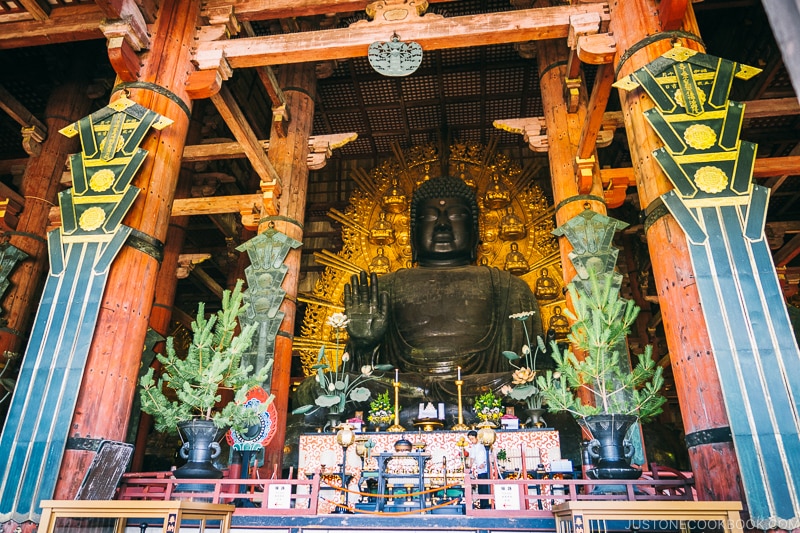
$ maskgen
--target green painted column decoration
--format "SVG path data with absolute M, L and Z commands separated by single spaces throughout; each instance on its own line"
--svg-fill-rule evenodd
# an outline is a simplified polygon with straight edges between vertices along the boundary
M 800 527 L 800 380 L 800 356 L 764 230 L 769 194 L 768 188 L 753 184 L 752 175 L 757 145 L 740 139 L 744 105 L 727 99 L 734 78 L 748 79 L 761 70 L 677 46 L 649 64 L 614 84 L 624 90 L 644 89 L 656 105 L 644 114 L 665 145 L 653 154 L 675 188 L 660 197 L 685 232 L 722 389 L 750 515 L 756 529 L 794 529 Z
M 236 248 L 239 252 L 247 252 L 252 264 L 244 270 L 248 288 L 244 297 L 248 306 L 245 315 L 242 319 L 243 325 L 255 323 L 259 325 L 254 341 L 242 361 L 243 365 L 253 365 L 254 372 L 264 367 L 274 358 L 275 340 L 285 314 L 279 308 L 287 292 L 281 288 L 288 269 L 284 261 L 290 250 L 298 248 L 302 243 L 271 227 Z M 271 387 L 271 374 L 262 386 L 268 391 Z
M 110 266 L 133 230 L 120 223 L 140 191 L 130 183 L 148 154 L 138 147 L 150 128 L 162 129 L 173 121 L 122 97 L 98 111 L 60 130 L 66 136 L 80 135 L 82 152 L 70 157 L 73 188 L 59 194 L 59 205 L 63 226 L 48 233 L 48 251 L 50 268 L 0 442 L 0 454 L 7 463 L 0 475 L 0 522 L 38 521 L 41 513 L 40 500 L 52 498 L 69 431 L 70 425 Z
M 19 262 L 27 258 L 28 254 L 8 242 L 4 242 L 0 244 L 0 297 L 4 294 L 10 283 L 8 279 L 11 272 L 17 264 Z
M 611 290 L 618 293 L 621 287 L 623 276 L 615 269 L 619 251 L 612 243 L 616 232 L 626 228 L 629 224 L 592 210 L 587 207 L 584 211 L 573 217 L 553 231 L 554 235 L 566 237 L 574 249 L 568 255 L 576 270 L 576 275 L 571 282 L 579 290 L 587 294 L 593 293 L 590 278 L 590 272 L 594 272 L 599 286 L 604 287 L 608 277 L 612 277 Z M 637 464 L 645 464 L 643 441 L 638 423 L 631 427 L 629 438 L 634 447 L 634 453 L 630 462 Z M 620 361 L 625 365 L 624 372 L 630 372 L 630 366 L 627 362 L 628 347 L 625 341 L 614 347 L 620 354 L 624 354 Z

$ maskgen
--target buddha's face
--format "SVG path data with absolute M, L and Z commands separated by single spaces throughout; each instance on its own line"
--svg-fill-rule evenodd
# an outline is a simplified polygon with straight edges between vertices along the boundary
M 416 251 L 417 259 L 421 265 L 446 265 L 453 266 L 470 264 L 476 237 L 472 233 L 473 223 L 470 207 L 462 200 L 458 198 L 434 198 L 422 202 L 418 207 L 416 215 L 414 243 Z

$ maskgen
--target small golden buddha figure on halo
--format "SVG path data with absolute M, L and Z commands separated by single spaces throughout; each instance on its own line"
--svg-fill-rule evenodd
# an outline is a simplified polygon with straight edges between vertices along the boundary
M 555 340 L 560 341 L 566 340 L 570 330 L 570 326 L 568 320 L 562 313 L 562 308 L 559 306 L 554 306 L 553 313 L 549 321 L 549 328 L 555 331 Z
M 379 219 L 370 230 L 369 241 L 374 244 L 382 246 L 394 243 L 396 239 L 394 230 L 392 224 L 386 218 L 386 213 L 382 210 L 380 213 Z
M 393 178 L 391 185 L 384 194 L 381 200 L 383 208 L 386 212 L 396 214 L 404 212 L 407 208 L 408 204 L 408 198 L 404 189 L 400 186 L 397 178 Z
M 548 268 L 542 268 L 541 271 L 540 276 L 537 280 L 534 292 L 538 300 L 552 300 L 558 298 L 558 286 L 554 279 L 549 276 Z
M 504 269 L 514 275 L 519 276 L 528 272 L 530 268 L 528 262 L 524 256 L 519 250 L 517 242 L 512 242 L 510 252 L 506 255 Z
M 380 246 L 377 250 L 377 254 L 372 260 L 369 266 L 369 272 L 374 274 L 381 275 L 386 274 L 390 272 L 390 261 L 388 257 L 384 254 L 384 248 Z
M 472 175 L 466 167 L 466 163 L 460 162 L 458 165 L 458 170 L 459 178 L 467 184 L 470 188 L 475 189 L 476 187 L 476 183 Z
M 499 236 L 503 240 L 518 240 L 523 238 L 528 234 L 524 223 L 521 218 L 514 213 L 513 207 L 509 206 L 507 209 L 507 214 L 501 219 Z
M 484 204 L 491 209 L 502 209 L 509 205 L 511 201 L 511 194 L 506 185 L 502 183 L 497 172 L 494 172 L 490 183 L 484 195 Z

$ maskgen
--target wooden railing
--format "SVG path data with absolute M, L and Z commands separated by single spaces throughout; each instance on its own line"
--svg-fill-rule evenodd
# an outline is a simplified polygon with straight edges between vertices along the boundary
M 694 499 L 692 480 L 682 479 L 650 479 L 605 481 L 574 479 L 504 479 L 484 480 L 472 479 L 467 475 L 464 479 L 463 499 L 465 514 L 469 516 L 552 517 L 553 506 L 570 501 L 606 500 L 629 501 L 685 501 Z M 316 515 L 319 509 L 321 476 L 316 475 L 311 479 L 220 479 L 198 480 L 175 479 L 167 476 L 145 477 L 141 474 L 128 474 L 123 477 L 117 500 L 189 500 L 216 503 L 232 503 L 236 505 L 235 515 Z M 326 485 L 325 502 L 339 499 L 338 488 Z M 489 494 L 478 494 L 477 486 L 489 486 Z M 349 501 L 354 504 L 363 494 L 350 493 Z M 481 500 L 483 509 L 473 508 L 477 500 Z
M 694 499 L 693 482 L 689 479 L 648 479 L 626 480 L 540 479 L 506 479 L 490 480 L 472 479 L 467 476 L 465 480 L 465 486 L 472 486 L 473 490 L 465 491 L 466 514 L 476 516 L 518 516 L 533 513 L 552 516 L 552 506 L 569 501 L 690 501 Z M 479 494 L 476 488 L 482 485 L 489 485 L 491 494 Z M 480 508 L 473 507 L 480 500 Z
M 187 500 L 234 504 L 236 508 L 235 515 L 316 515 L 319 498 L 319 481 L 300 479 L 177 479 L 169 477 L 145 477 L 127 475 L 123 477 L 117 499 L 122 500 Z

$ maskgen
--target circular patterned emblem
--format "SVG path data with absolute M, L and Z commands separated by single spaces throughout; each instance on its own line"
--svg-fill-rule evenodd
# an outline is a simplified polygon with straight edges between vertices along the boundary
M 679 89 L 675 91 L 675 92 L 673 97 L 676 103 L 682 107 L 686 107 L 685 105 L 683 92 Z M 702 90 L 698 89 L 697 92 L 699 100 L 701 105 L 705 103 L 706 99 L 706 95 Z
M 723 191 L 727 186 L 729 180 L 724 171 L 717 167 L 713 166 L 705 166 L 700 168 L 695 172 L 694 177 L 695 183 L 699 189 L 707 193 L 717 193 Z
M 277 411 L 273 403 L 270 403 L 265 411 L 259 414 L 259 424 L 251 427 L 246 432 L 241 433 L 231 428 L 226 435 L 226 439 L 230 445 L 237 449 L 253 449 L 257 447 L 266 446 L 273 438 L 277 430 Z M 248 392 L 245 404 L 248 408 L 260 409 L 262 404 L 267 401 L 268 395 L 264 389 L 260 387 L 255 387 Z
M 717 137 L 713 129 L 706 125 L 702 124 L 693 124 L 686 129 L 683 136 L 686 143 L 693 148 L 700 150 L 704 150 L 710 148 L 716 143 Z
M 106 215 L 103 209 L 95 206 L 89 208 L 81 214 L 78 222 L 81 229 L 85 231 L 93 231 L 100 227 L 106 219 Z
M 108 190 L 113 184 L 115 177 L 114 172 L 109 169 L 101 169 L 90 177 L 89 185 L 92 190 L 96 192 L 102 192 Z

